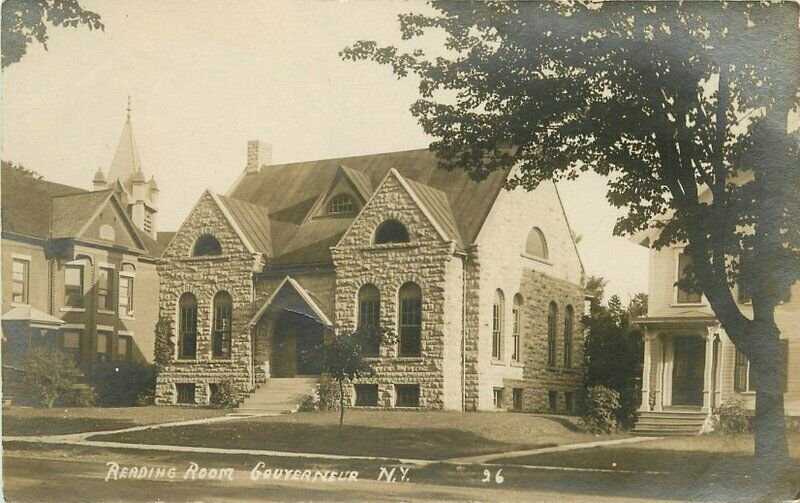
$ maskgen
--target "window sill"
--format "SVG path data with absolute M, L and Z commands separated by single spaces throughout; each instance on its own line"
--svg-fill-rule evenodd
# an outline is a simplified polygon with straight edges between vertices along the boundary
M 86 309 L 81 307 L 62 307 L 58 310 L 61 312 L 86 312 Z
M 119 319 L 124 320 L 128 320 L 132 321 L 135 320 L 134 316 L 132 315 L 126 315 L 120 314 L 119 317 Z
M 698 303 L 685 303 L 673 302 L 672 304 L 671 302 L 671 307 L 703 307 L 707 306 L 707 304 L 702 302 Z
M 504 367 L 508 366 L 508 363 L 501 360 L 494 359 L 491 361 L 491 365 L 496 366 L 500 366 Z
M 534 255 L 526 254 L 528 253 L 523 253 L 520 255 L 524 258 L 532 260 L 547 265 L 553 265 L 553 264 L 550 260 L 540 257 Z
M 420 363 L 424 360 L 422 356 L 398 356 L 394 358 L 394 361 L 400 362 L 411 363 Z
M 111 315 L 115 314 L 115 311 L 111 310 L 102 309 L 98 309 L 97 312 L 99 314 L 107 314 Z
M 400 406 L 396 405 L 394 408 L 394 409 L 405 410 L 420 410 L 420 406 L 419 405 L 415 406 L 407 406 L 409 405 Z

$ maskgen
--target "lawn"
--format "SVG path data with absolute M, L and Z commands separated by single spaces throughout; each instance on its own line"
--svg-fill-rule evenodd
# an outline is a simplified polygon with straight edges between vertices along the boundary
M 3 409 L 2 420 L 3 436 L 49 435 L 112 430 L 150 424 L 196 419 L 224 415 L 228 410 L 147 406 L 145 407 L 96 408 L 58 408 L 46 409 L 23 407 L 7 407 Z
M 491 462 L 506 464 L 608 469 L 714 475 L 748 473 L 752 467 L 754 442 L 752 435 L 703 435 L 688 437 L 675 437 L 638 443 L 554 453 L 549 453 L 520 457 L 497 459 Z M 800 433 L 792 433 L 789 437 L 790 450 L 793 458 L 800 461 Z
M 373 411 L 347 410 L 343 435 L 340 441 L 338 426 L 338 412 L 300 413 L 289 415 L 245 419 L 232 422 L 164 428 L 155 431 L 122 433 L 91 437 L 98 440 L 140 443 L 273 450 L 279 451 L 429 459 L 438 459 L 535 448 L 597 440 L 595 436 L 579 432 L 572 418 L 556 416 L 524 414 L 437 412 Z

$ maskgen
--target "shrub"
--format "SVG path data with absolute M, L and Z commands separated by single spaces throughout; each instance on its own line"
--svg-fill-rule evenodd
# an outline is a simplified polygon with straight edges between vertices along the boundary
M 173 340 L 172 325 L 172 321 L 167 317 L 161 316 L 155 326 L 154 333 L 155 338 L 154 347 L 154 364 L 162 368 L 173 360 L 175 352 L 175 344 Z
M 89 386 L 84 384 L 80 384 L 73 387 L 65 397 L 63 404 L 76 407 L 91 407 L 97 403 L 97 395 L 93 389 Z
M 603 386 L 594 386 L 587 389 L 584 400 L 583 414 L 580 420 L 581 427 L 586 431 L 597 434 L 602 433 L 610 433 L 618 429 L 619 425 L 617 419 L 617 415 L 621 407 L 619 393 Z
M 75 387 L 82 375 L 73 358 L 53 348 L 41 346 L 29 349 L 26 355 L 22 382 L 26 397 L 31 400 L 33 404 L 50 408 L 57 403 L 69 406 L 76 397 Z
M 154 393 L 156 374 L 154 366 L 145 364 L 126 362 L 100 364 L 90 376 L 89 381 L 97 394 L 99 404 L 108 407 L 132 406 L 137 405 L 139 396 L 143 394 Z
M 714 410 L 714 422 L 715 430 L 721 433 L 743 433 L 752 431 L 752 423 L 743 402 L 739 399 L 725 402 Z
M 340 405 L 339 386 L 336 380 L 326 374 L 321 377 L 320 381 L 314 388 L 313 392 L 299 405 L 299 410 L 304 411 L 321 411 L 338 410 Z
M 212 391 L 210 399 L 210 403 L 213 407 L 229 409 L 237 407 L 239 402 L 239 395 L 232 380 L 228 380 L 216 384 Z

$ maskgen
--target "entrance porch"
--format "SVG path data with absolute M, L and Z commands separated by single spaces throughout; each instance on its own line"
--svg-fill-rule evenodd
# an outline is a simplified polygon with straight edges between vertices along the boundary
M 313 297 L 294 280 L 287 276 L 263 305 L 252 319 L 250 325 L 253 348 L 253 384 L 263 383 L 272 378 L 291 378 L 301 376 L 315 376 L 321 374 L 320 361 L 315 357 L 314 350 L 323 343 L 326 332 L 332 330 L 332 325 Z
M 643 418 L 653 419 L 654 413 L 663 413 L 664 418 L 674 419 L 670 414 L 688 413 L 698 418 L 698 413 L 709 419 L 713 409 L 721 403 L 722 391 L 722 343 L 724 334 L 715 318 L 705 315 L 691 318 L 681 317 L 649 318 L 639 319 L 638 324 L 644 329 L 644 360 L 642 380 L 642 402 L 639 410 Z

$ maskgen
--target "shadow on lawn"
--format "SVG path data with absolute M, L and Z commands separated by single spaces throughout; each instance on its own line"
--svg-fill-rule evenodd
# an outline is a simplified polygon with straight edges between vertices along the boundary
M 268 423 L 251 421 L 164 428 L 157 430 L 92 436 L 90 440 L 114 441 L 136 443 L 197 446 L 224 448 L 273 450 L 278 451 L 426 459 L 440 460 L 455 457 L 552 446 L 552 443 L 532 444 L 514 444 L 494 441 L 470 432 L 452 429 L 387 428 L 345 425 L 341 440 L 337 425 L 314 425 L 291 423 Z
M 2 430 L 4 436 L 20 436 L 55 435 L 95 431 L 108 430 L 113 430 L 136 426 L 135 422 L 122 419 L 79 417 L 70 418 L 58 417 L 16 417 L 12 415 L 4 415 L 3 419 Z

